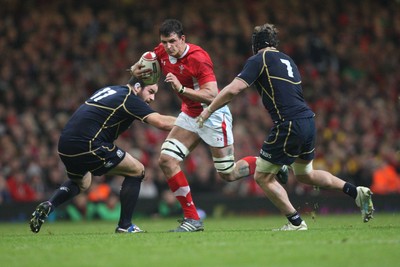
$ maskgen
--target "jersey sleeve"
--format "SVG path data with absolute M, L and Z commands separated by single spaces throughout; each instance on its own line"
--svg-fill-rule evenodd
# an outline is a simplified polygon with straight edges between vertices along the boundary
M 133 116 L 136 119 L 138 119 L 142 121 L 150 114 L 155 112 L 149 105 L 136 95 L 130 95 L 124 105 L 124 110 L 125 108 L 126 112 Z
M 249 86 L 251 86 L 257 79 L 261 73 L 263 66 L 262 57 L 251 56 L 246 62 L 245 65 L 240 73 L 238 74 L 236 78 L 243 80 Z
M 196 71 L 196 75 L 195 75 L 200 85 L 210 82 L 216 81 L 216 78 L 214 73 L 213 64 L 210 57 L 204 52 L 202 53 L 198 53 L 198 55 L 194 56 L 193 55 L 192 62 L 193 66 Z

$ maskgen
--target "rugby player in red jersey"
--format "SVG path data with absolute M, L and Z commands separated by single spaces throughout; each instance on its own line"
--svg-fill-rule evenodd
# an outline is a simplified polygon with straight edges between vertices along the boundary
M 159 31 L 161 42 L 154 50 L 159 61 L 162 72 L 165 77 L 165 81 L 169 83 L 178 97 L 182 100 L 181 111 L 174 126 L 162 146 L 160 155 L 159 164 L 167 180 L 169 187 L 182 206 L 184 217 L 179 226 L 171 231 L 176 232 L 192 232 L 204 230 L 203 223 L 200 219 L 193 200 L 187 179 L 180 166 L 181 161 L 203 140 L 209 146 L 216 170 L 225 181 L 233 181 L 254 174 L 256 157 L 250 156 L 235 162 L 234 155 L 232 124 L 232 116 L 228 107 L 224 106 L 214 112 L 203 128 L 199 128 L 196 122 L 197 117 L 217 95 L 219 91 L 213 67 L 213 63 L 207 52 L 199 46 L 191 43 L 187 43 L 181 22 L 174 19 L 167 19 L 161 25 Z M 139 77 L 147 73 L 139 64 L 135 64 L 131 69 L 134 76 Z

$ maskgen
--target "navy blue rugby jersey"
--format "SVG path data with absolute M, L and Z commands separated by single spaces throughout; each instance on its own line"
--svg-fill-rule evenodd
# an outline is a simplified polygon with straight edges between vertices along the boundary
M 312 117 L 315 115 L 304 100 L 301 84 L 301 77 L 296 65 L 289 56 L 275 49 L 270 49 L 256 54 L 248 59 L 243 69 L 236 78 L 244 81 L 249 87 L 254 83 L 262 99 L 263 104 L 270 114 L 272 120 L 276 123 L 295 119 Z
M 138 96 L 132 93 L 130 89 L 126 86 L 111 86 L 100 89 L 93 94 L 88 100 L 77 109 L 65 126 L 61 134 L 59 145 L 59 151 L 66 154 L 73 153 L 78 153 L 77 149 L 83 152 L 88 151 L 104 142 L 111 143 L 123 132 L 131 125 L 134 120 L 139 120 L 143 121 L 148 115 L 155 112 L 151 107 Z

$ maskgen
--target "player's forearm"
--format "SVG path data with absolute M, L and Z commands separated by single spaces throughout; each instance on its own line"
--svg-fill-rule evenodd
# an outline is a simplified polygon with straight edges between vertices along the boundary
M 176 117 L 164 115 L 162 115 L 158 113 L 151 113 L 144 121 L 155 127 L 161 130 L 163 130 L 167 131 L 171 130 L 175 123 Z
M 170 131 L 173 127 L 175 123 L 176 119 L 176 117 L 169 116 L 163 115 L 162 121 L 161 121 L 159 129 L 167 131 Z
M 234 95 L 231 93 L 227 91 L 222 91 L 211 103 L 208 107 L 208 108 L 210 112 L 213 112 L 217 110 L 223 106 L 227 104 L 233 99 Z
M 194 90 L 189 88 L 185 88 L 185 92 L 181 95 L 183 95 L 193 101 L 207 104 L 211 103 L 214 99 L 216 97 L 217 93 L 212 92 L 212 90 L 207 90 L 203 89 L 199 90 Z
M 235 79 L 233 82 L 225 87 L 212 102 L 209 106 L 209 111 L 213 112 L 218 109 L 227 104 L 238 94 L 247 87 L 243 82 L 239 82 Z

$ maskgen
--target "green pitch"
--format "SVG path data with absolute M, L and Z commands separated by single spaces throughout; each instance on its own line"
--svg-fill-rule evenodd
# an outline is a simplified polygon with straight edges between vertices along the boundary
M 393 214 L 376 214 L 375 219 L 368 223 L 362 223 L 360 215 L 336 215 L 311 217 L 303 216 L 309 227 L 309 231 L 295 232 L 277 232 L 272 230 L 286 223 L 285 218 L 278 216 L 209 218 L 205 220 L 206 231 L 194 233 L 169 233 L 165 231 L 177 227 L 177 222 L 172 219 L 139 219 L 135 221 L 141 228 L 149 231 L 144 234 L 113 234 L 115 223 L 101 222 L 89 222 L 75 223 L 65 222 L 45 223 L 40 233 L 36 234 L 31 233 L 28 224 L 0 223 L 0 265 L 6 267 L 45 267 L 49 266 L 56 267 L 122 267 L 126 266 L 133 267 L 163 267 L 174 266 L 195 267 L 199 266 L 210 267 L 236 266 L 240 267 L 255 266 L 289 266 L 293 267 L 304 266 L 347 266 L 398 266 L 400 259 L 400 213 Z

